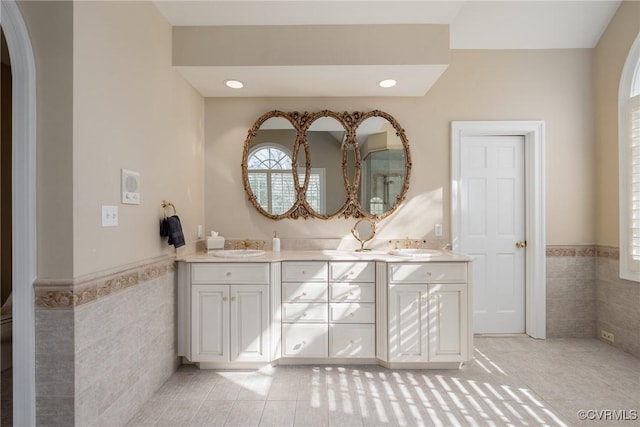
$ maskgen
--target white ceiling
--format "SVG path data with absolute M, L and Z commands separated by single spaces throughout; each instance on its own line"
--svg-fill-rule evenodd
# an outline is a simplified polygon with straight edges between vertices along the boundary
M 434 1 L 424 0 L 400 1 L 280 0 L 276 1 L 234 0 L 230 1 L 208 0 L 155 0 L 155 4 L 173 26 L 242 25 L 329 25 L 352 24 L 450 24 L 450 49 L 541 49 L 594 48 L 620 4 L 618 0 L 527 1 L 523 0 L 499 1 Z M 427 91 L 420 92 L 432 75 L 423 82 L 417 82 L 414 76 L 404 85 L 400 75 L 398 87 L 382 92 L 374 85 L 368 90 L 360 91 L 362 81 L 342 78 L 340 70 L 329 70 L 318 67 L 304 67 L 303 71 L 291 66 L 266 75 L 278 76 L 284 70 L 291 85 L 284 89 L 278 81 L 265 77 L 264 67 L 207 67 L 209 72 L 191 66 L 190 77 L 180 71 L 205 96 L 275 96 L 318 96 L 318 90 L 326 96 L 421 96 Z M 228 78 L 239 78 L 248 84 L 240 91 L 232 91 L 222 85 L 221 81 Z M 350 88 L 347 93 L 340 89 L 332 92 L 328 83 Z M 416 75 L 415 70 L 405 70 L 398 74 Z M 388 75 L 370 78 L 376 83 Z M 408 91 L 409 86 L 420 89 L 416 92 Z M 319 77 L 320 81 L 308 80 L 315 75 Z

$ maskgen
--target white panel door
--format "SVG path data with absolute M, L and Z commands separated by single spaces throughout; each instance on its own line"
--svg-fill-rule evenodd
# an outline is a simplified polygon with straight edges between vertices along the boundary
M 525 229 L 524 136 L 464 136 L 460 143 L 461 163 L 459 194 L 461 201 L 461 226 L 458 249 L 475 257 L 473 272 L 474 294 L 474 333 L 525 333 L 525 249 L 516 247 L 518 242 L 525 242 Z
M 231 285 L 230 301 L 231 331 L 231 361 L 269 361 L 268 347 L 269 339 L 269 316 L 268 285 Z
M 225 362 L 229 360 L 229 285 L 192 285 L 192 329 L 196 332 L 192 334 L 192 362 L 213 362 L 220 361 Z

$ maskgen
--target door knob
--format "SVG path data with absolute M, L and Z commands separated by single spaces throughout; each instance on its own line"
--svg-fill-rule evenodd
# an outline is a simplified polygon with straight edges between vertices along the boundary
M 517 243 L 516 241 L 516 246 L 518 249 L 522 249 L 526 247 L 527 245 L 526 241 L 518 241 Z

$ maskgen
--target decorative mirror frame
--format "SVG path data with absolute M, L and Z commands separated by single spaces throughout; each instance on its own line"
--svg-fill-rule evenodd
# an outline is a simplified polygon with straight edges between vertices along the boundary
M 336 218 L 366 218 L 376 221 L 385 218 L 394 212 L 405 198 L 409 187 L 412 164 L 408 140 L 403 129 L 394 117 L 385 112 L 378 110 L 366 112 L 347 112 L 339 113 L 328 110 L 324 110 L 314 113 L 285 112 L 277 110 L 273 110 L 262 115 L 249 130 L 243 148 L 241 168 L 244 188 L 250 202 L 261 214 L 273 220 L 307 218 L 331 219 Z M 405 174 L 403 186 L 394 203 L 387 211 L 378 215 L 370 213 L 363 208 L 358 198 L 358 193 L 360 186 L 362 161 L 356 136 L 357 128 L 367 119 L 372 117 L 380 117 L 386 119 L 393 127 L 402 143 L 405 155 Z M 273 117 L 280 117 L 289 121 L 297 133 L 292 154 L 292 170 L 296 195 L 296 200 L 289 210 L 281 214 L 273 214 L 262 208 L 252 190 L 249 182 L 248 167 L 248 161 L 250 145 L 264 122 Z M 342 124 L 345 130 L 345 145 L 342 150 L 342 172 L 346 195 L 345 203 L 338 211 L 331 214 L 322 214 L 314 211 L 306 199 L 306 189 L 310 178 L 311 162 L 309 145 L 305 134 L 314 121 L 323 117 L 329 117 L 333 118 Z M 305 180 L 300 186 L 297 178 L 298 160 L 298 155 L 301 145 L 305 155 Z M 354 177 L 348 177 L 348 166 L 349 147 L 353 147 L 355 159 Z

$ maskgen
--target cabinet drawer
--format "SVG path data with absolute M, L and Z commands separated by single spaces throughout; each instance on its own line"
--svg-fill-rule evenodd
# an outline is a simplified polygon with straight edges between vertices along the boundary
M 311 283 L 282 283 L 282 298 L 284 302 L 296 302 L 311 301 L 328 302 L 328 291 L 326 283 L 313 282 Z
M 191 282 L 194 284 L 269 284 L 269 264 L 263 263 L 194 263 L 191 267 Z
M 289 282 L 320 281 L 327 281 L 328 277 L 328 264 L 325 262 L 282 262 L 282 282 Z
M 332 281 L 342 281 L 375 282 L 375 263 L 371 262 L 331 262 L 329 265 L 329 279 Z
M 335 324 L 330 326 L 329 345 L 329 355 L 333 357 L 375 357 L 375 326 L 372 324 L 358 324 L 354 325 L 348 324 Z
M 332 283 L 329 285 L 330 289 L 330 300 L 333 302 L 347 302 L 351 301 L 366 302 L 375 302 L 375 283 L 356 283 L 342 282 L 340 283 Z
M 326 323 L 328 320 L 328 308 L 326 303 L 282 303 L 282 322 L 301 322 Z
M 328 324 L 287 324 L 283 326 L 283 344 L 282 352 L 284 357 L 327 357 L 328 353 Z
M 375 323 L 375 304 L 371 303 L 331 303 L 329 309 L 329 320 L 333 323 Z
M 389 264 L 389 283 L 398 283 L 402 282 L 409 283 L 437 283 L 450 282 L 463 283 L 467 281 L 467 267 L 466 263 L 444 263 L 431 262 L 427 263 L 397 263 Z

